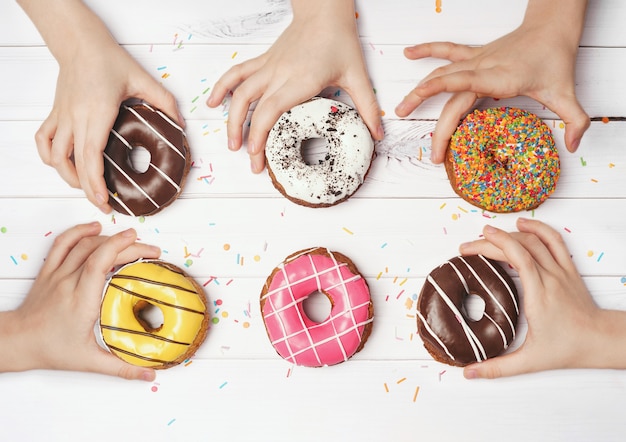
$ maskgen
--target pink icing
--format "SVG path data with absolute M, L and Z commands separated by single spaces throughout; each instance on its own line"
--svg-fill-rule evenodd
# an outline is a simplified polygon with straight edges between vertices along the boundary
M 314 367 L 337 364 L 345 361 L 355 353 L 360 346 L 365 325 L 372 321 L 369 311 L 370 305 L 370 296 L 368 286 L 362 277 L 351 272 L 346 263 L 337 261 L 331 251 L 327 251 L 330 256 L 311 254 L 306 251 L 279 266 L 279 271 L 275 273 L 264 299 L 263 315 L 270 340 L 279 355 L 288 361 L 298 365 Z M 308 318 L 303 309 L 303 302 L 308 296 L 317 291 L 325 293 L 332 299 L 333 306 L 329 317 L 320 324 Z

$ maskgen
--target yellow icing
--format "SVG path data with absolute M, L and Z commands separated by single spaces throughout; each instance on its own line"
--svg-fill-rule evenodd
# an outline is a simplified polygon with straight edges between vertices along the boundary
M 125 266 L 113 276 L 111 283 L 141 296 L 136 296 L 110 285 L 106 289 L 101 308 L 101 328 L 103 339 L 112 351 L 125 361 L 141 366 L 157 366 L 163 363 L 144 359 L 117 351 L 113 347 L 150 359 L 170 362 L 176 360 L 188 350 L 188 345 L 180 343 L 191 344 L 200 330 L 204 319 L 207 314 L 205 305 L 193 284 L 184 276 L 154 262 L 144 261 Z M 159 330 L 147 331 L 136 318 L 132 308 L 142 300 L 147 302 L 160 309 L 163 315 L 163 325 Z M 151 334 L 147 336 L 121 331 L 108 329 L 107 326 Z M 133 276 L 147 281 L 122 278 L 125 276 Z M 179 342 L 175 343 L 157 339 L 156 336 Z M 194 311 L 185 310 L 173 306 L 183 307 Z M 184 290 L 162 284 L 184 288 Z

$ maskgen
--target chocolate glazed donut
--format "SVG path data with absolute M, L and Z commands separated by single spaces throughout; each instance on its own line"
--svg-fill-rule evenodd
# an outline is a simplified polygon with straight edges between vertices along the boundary
M 110 204 L 116 211 L 132 216 L 151 215 L 157 213 L 176 199 L 181 191 L 190 168 L 190 154 L 185 135 L 182 129 L 163 113 L 144 103 L 132 106 L 122 105 L 104 152 L 104 176 L 110 196 Z M 141 146 L 150 153 L 150 163 L 146 172 L 139 172 L 133 168 L 130 159 L 131 150 Z
M 514 338 L 519 313 L 518 296 L 514 283 L 506 272 L 495 262 L 480 255 L 455 257 L 435 269 L 429 274 L 420 294 L 417 305 L 417 327 L 425 347 L 436 360 L 450 365 L 463 366 L 499 355 L 508 347 Z M 468 315 L 463 304 L 469 295 L 478 295 L 485 303 L 484 313 L 480 319 L 472 320 Z

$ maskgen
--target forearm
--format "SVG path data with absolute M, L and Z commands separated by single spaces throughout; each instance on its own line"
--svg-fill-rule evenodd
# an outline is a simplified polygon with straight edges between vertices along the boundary
M 539 27 L 544 27 L 553 30 L 558 33 L 570 44 L 572 48 L 577 49 L 583 30 L 587 4 L 587 0 L 529 0 L 522 26 L 530 28 Z
M 305 21 L 319 19 L 326 21 L 332 20 L 333 21 L 338 20 L 356 26 L 354 0 L 318 0 L 314 1 L 306 0 L 292 0 L 291 3 L 294 17 L 294 21 L 301 20 Z
M 0 373 L 23 371 L 34 368 L 28 355 L 29 346 L 27 337 L 28 333 L 20 323 L 18 311 L 7 311 L 5 312 L 0 312 Z
M 588 335 L 589 341 L 586 346 L 580 347 L 583 354 L 579 355 L 584 362 L 582 368 L 597 368 L 626 369 L 626 311 L 614 310 L 600 310 L 596 316 L 593 329 L 588 331 Z
M 95 42 L 102 44 L 103 42 L 116 44 L 103 22 L 80 0 L 16 0 L 37 28 L 53 56 L 61 63 L 74 57 L 81 46 L 91 45 Z

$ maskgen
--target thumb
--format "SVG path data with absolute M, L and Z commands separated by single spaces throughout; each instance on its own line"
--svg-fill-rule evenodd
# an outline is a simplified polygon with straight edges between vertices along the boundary
M 129 380 L 134 380 L 153 381 L 156 377 L 155 370 L 151 368 L 136 366 L 123 361 L 115 356 L 115 355 L 104 352 L 104 350 L 98 349 L 99 351 L 98 356 L 93 358 L 93 364 L 90 371 L 107 375 L 114 376 Z
M 353 91 L 348 88 L 346 86 L 346 91 L 352 99 L 358 112 L 361 116 L 364 122 L 368 128 L 373 139 L 379 141 L 384 138 L 384 131 L 381 120 L 381 111 L 371 84 L 366 77 L 361 79 L 358 83 L 354 85 Z M 359 93 L 352 93 L 357 90 Z
M 519 356 L 521 352 L 517 351 L 512 353 L 489 359 L 485 361 L 468 365 L 463 369 L 463 374 L 466 379 L 477 379 L 481 378 L 488 379 L 494 379 L 502 377 L 507 377 L 527 373 L 533 371 L 525 362 L 523 358 Z
M 565 125 L 565 144 L 568 151 L 572 153 L 576 151 L 585 132 L 590 125 L 590 119 L 574 95 L 563 100 L 559 100 L 558 105 L 551 109 L 562 119 Z

